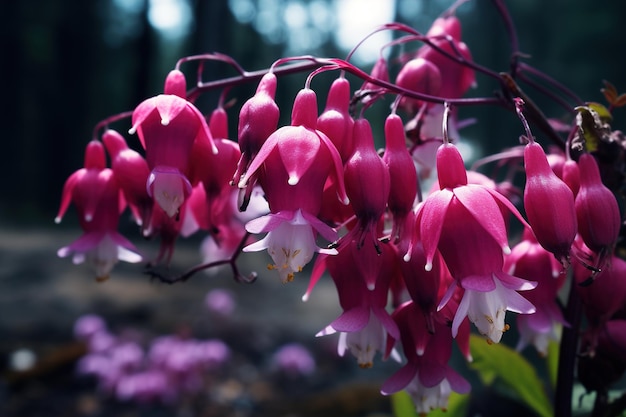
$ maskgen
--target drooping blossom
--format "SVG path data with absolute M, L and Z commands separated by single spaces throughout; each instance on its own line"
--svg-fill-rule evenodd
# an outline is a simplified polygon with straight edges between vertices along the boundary
M 441 79 L 441 86 L 437 95 L 446 98 L 458 98 L 463 96 L 467 90 L 475 84 L 475 72 L 470 66 L 461 64 L 457 60 L 472 61 L 471 53 L 468 47 L 461 39 L 461 24 L 458 18 L 452 14 L 436 19 L 431 26 L 426 35 L 436 47 L 449 55 L 447 56 L 428 44 L 422 46 L 415 56 L 433 64 L 438 68 Z
M 91 265 L 95 272 L 97 281 L 107 280 L 114 265 L 120 260 L 134 263 L 139 262 L 143 259 L 133 244 L 120 234 L 117 230 L 120 212 L 125 208 L 125 202 L 122 197 L 122 193 L 111 169 L 105 167 L 105 156 L 103 144 L 97 141 L 91 141 L 86 147 L 84 168 L 75 172 L 69 177 L 64 185 L 60 208 L 55 221 L 59 223 L 70 205 L 73 204 L 78 213 L 80 225 L 83 231 L 82 236 L 69 245 L 59 249 L 57 253 L 59 257 L 72 256 L 75 264 L 86 262 Z
M 573 194 L 569 187 L 552 171 L 542 147 L 536 141 L 530 141 L 524 149 L 524 165 L 526 173 L 526 183 L 524 189 L 524 206 L 529 223 L 538 242 L 547 250 L 552 253 L 565 266 L 569 264 L 570 253 L 571 247 L 577 232 L 577 221 Z
M 535 306 L 536 310 L 534 314 L 517 316 L 517 323 L 520 336 L 516 349 L 521 350 L 531 343 L 541 355 L 547 355 L 549 341 L 558 341 L 557 325 L 563 326 L 567 325 L 557 301 L 559 291 L 564 283 L 566 274 L 561 272 L 562 268 L 560 264 L 552 254 L 544 249 L 537 241 L 531 230 L 525 229 L 521 241 L 512 249 L 511 254 L 506 257 L 504 269 L 511 274 L 525 279 L 537 281 L 537 287 L 524 293 L 525 298 Z
M 388 168 L 390 180 L 390 186 L 387 206 L 393 218 L 393 224 L 391 236 L 396 242 L 404 238 L 404 227 L 407 218 L 415 205 L 419 185 L 415 166 L 406 144 L 406 139 L 402 119 L 394 113 L 388 116 L 385 122 L 385 150 L 382 158 Z
M 317 120 L 317 129 L 326 134 L 333 143 L 339 152 L 344 163 L 349 159 L 353 152 L 354 142 L 353 134 L 354 120 L 349 113 L 350 99 L 350 82 L 344 77 L 339 77 L 331 84 L 324 110 L 319 116 Z
M 446 323 L 441 320 L 435 321 L 436 325 L 435 331 L 431 334 L 424 331 L 423 327 L 416 326 L 416 322 L 420 322 L 418 310 L 413 302 L 409 301 L 401 306 L 394 312 L 393 317 L 400 329 L 400 340 L 407 363 L 384 382 L 381 388 L 381 393 L 388 396 L 401 390 L 406 391 L 411 397 L 418 413 L 422 415 L 439 408 L 446 410 L 449 397 L 452 391 L 463 394 L 469 392 L 471 388 L 468 382 L 448 365 L 452 352 L 452 336 Z
M 363 246 L 368 235 L 374 246 L 378 249 L 376 228 L 385 211 L 389 197 L 390 183 L 389 167 L 378 154 L 374 146 L 374 141 L 370 124 L 364 117 L 355 121 L 353 132 L 354 138 L 354 152 L 343 168 L 347 195 L 349 198 L 358 224 L 341 240 L 347 242 L 353 239 L 357 242 L 357 247 Z
M 188 179 L 191 153 L 195 141 L 207 142 L 213 152 L 218 153 L 204 116 L 193 104 L 186 99 L 186 85 L 184 75 L 178 70 L 173 70 L 168 75 L 165 82 L 164 93 L 148 99 L 139 104 L 133 112 L 131 133 L 137 133 L 146 154 L 146 160 L 151 171 L 146 185 L 148 193 L 170 217 L 174 217 L 191 193 L 191 185 Z
M 442 85 L 442 80 L 441 73 L 437 65 L 428 60 L 421 57 L 417 57 L 410 60 L 403 65 L 396 78 L 396 84 L 400 87 L 415 92 L 433 96 L 438 96 Z M 411 114 L 416 114 L 424 103 L 419 100 L 407 97 L 404 97 L 400 100 L 399 107 L 405 110 Z
M 327 136 L 315 128 L 317 117 L 317 101 L 315 93 L 309 89 L 303 89 L 298 94 L 294 102 L 291 125 L 281 127 L 266 140 L 240 182 L 240 186 L 247 186 L 247 181 L 259 171 L 259 183 L 265 193 L 271 213 L 266 216 L 250 221 L 245 228 L 251 233 L 269 233 L 262 240 L 244 248 L 246 252 L 267 249 L 274 262 L 268 268 L 277 269 L 283 282 L 290 281 L 311 260 L 315 252 L 334 253 L 334 250 L 328 250 L 318 247 L 315 240 L 318 234 L 332 242 L 336 240 L 337 235 L 335 231 L 316 217 L 320 211 L 324 186 L 331 175 L 337 186 L 338 198 L 347 204 L 348 200 L 345 191 L 341 158 L 336 148 Z
M 578 226 L 578 232 L 586 246 L 600 256 L 600 268 L 604 263 L 604 259 L 609 256 L 617 240 L 622 223 L 620 212 L 617 201 L 613 193 L 602 182 L 599 169 L 596 160 L 591 154 L 585 153 L 580 156 L 578 163 L 580 175 L 580 186 L 575 198 L 575 208 Z
M 431 270 L 434 257 L 438 249 L 457 284 L 465 290 L 452 324 L 452 334 L 456 336 L 459 326 L 466 315 L 476 325 L 480 333 L 486 336 L 489 341 L 497 343 L 507 328 L 504 321 L 506 310 L 521 313 L 533 313 L 535 308 L 516 291 L 532 289 L 536 284 L 507 274 L 503 270 L 503 255 L 510 253 L 505 223 L 502 213 L 503 209 L 507 209 L 525 223 L 515 207 L 504 197 L 492 189 L 476 184 L 469 184 L 461 155 L 454 145 L 445 142 L 438 150 L 437 158 L 438 180 L 441 189 L 432 193 L 418 208 L 416 219 L 417 234 L 424 248 L 426 270 Z M 450 299 L 455 290 L 452 284 L 440 304 L 440 308 Z
M 280 113 L 279 108 L 274 100 L 277 84 L 277 77 L 271 71 L 262 77 L 254 95 L 244 103 L 240 111 L 238 125 L 238 143 L 240 148 L 241 156 L 231 183 L 244 190 L 239 205 L 241 211 L 246 210 L 251 193 L 257 182 L 258 174 L 248 175 L 245 181 L 241 181 L 247 174 L 252 162 L 269 136 L 277 130 Z
M 333 256 L 320 256 L 316 262 L 312 276 L 312 281 L 319 279 L 319 275 L 326 267 L 335 284 L 343 313 L 316 336 L 328 335 L 340 331 L 338 350 L 341 357 L 349 350 L 357 359 L 359 366 L 366 368 L 373 366 L 374 355 L 378 352 L 384 354 L 388 335 L 397 340 L 399 336 L 398 328 L 386 310 L 389 287 L 393 275 L 399 273 L 394 266 L 397 260 L 394 248 L 389 245 L 381 245 L 379 255 L 371 244 L 359 248 L 357 241 L 351 240 L 344 245 L 340 245 L 338 254 Z M 363 268 L 365 258 L 369 260 L 367 269 Z M 373 281 L 372 286 L 366 284 Z
M 146 186 L 150 173 L 147 163 L 143 157 L 137 152 L 129 148 L 123 136 L 116 131 L 109 129 L 102 136 L 102 140 L 109 155 L 111 160 L 111 167 L 117 182 L 123 193 L 126 201 L 138 225 L 142 226 L 142 232 L 144 232 L 149 223 L 154 203 L 147 190 Z

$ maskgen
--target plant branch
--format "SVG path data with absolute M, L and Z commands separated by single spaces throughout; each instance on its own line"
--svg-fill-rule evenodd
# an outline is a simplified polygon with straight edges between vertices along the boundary
M 247 276 L 241 274 L 237 265 L 236 262 L 239 256 L 240 256 L 247 241 L 250 236 L 250 232 L 246 232 L 233 254 L 230 258 L 210 262 L 197 265 L 189 269 L 183 273 L 177 276 L 168 276 L 163 274 L 151 267 L 148 267 L 145 272 L 148 275 L 152 278 L 171 285 L 178 282 L 185 282 L 198 272 L 223 265 L 230 265 L 235 280 L 239 282 L 251 283 L 255 281 L 258 275 L 254 272 Z

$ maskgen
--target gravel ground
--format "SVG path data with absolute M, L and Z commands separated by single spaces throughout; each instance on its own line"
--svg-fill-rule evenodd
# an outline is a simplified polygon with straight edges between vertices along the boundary
M 313 335 L 341 313 L 333 285 L 329 279 L 321 280 L 307 304 L 300 301 L 309 280 L 304 273 L 291 284 L 281 284 L 277 276 L 265 270 L 266 256 L 244 254 L 238 264 L 243 272 L 255 269 L 261 276 L 252 284 L 235 283 L 228 269 L 195 275 L 187 282 L 170 285 L 152 281 L 144 274 L 142 265 L 119 264 L 108 281 L 97 284 L 88 268 L 56 257 L 56 250 L 75 239 L 80 231 L 60 228 L 49 230 L 5 230 L 0 233 L 0 388 L 0 416 L 14 417 L 57 416 L 221 416 L 390 416 L 389 400 L 378 393 L 381 382 L 397 368 L 396 364 L 379 361 L 372 369 L 361 370 L 351 357 L 339 358 L 336 353 L 336 335 L 316 339 Z M 201 391 L 170 404 L 143 404 L 115 399 L 99 392 L 95 379 L 76 375 L 76 363 L 85 354 L 85 346 L 74 338 L 72 330 L 75 320 L 85 314 L 98 314 L 115 333 L 134 332 L 147 341 L 161 334 L 184 334 L 198 339 L 217 338 L 227 343 L 232 353 L 231 358 L 223 367 L 207 376 Z M 317 364 L 315 371 L 307 376 L 292 377 L 279 373 L 271 365 L 272 354 L 282 345 L 294 342 L 301 343 L 310 351 Z M 237 307 L 228 318 L 216 316 L 204 307 L 204 298 L 208 291 L 219 288 L 232 291 Z M 199 241 L 180 242 L 170 270 L 180 272 L 200 261 L 197 249 Z M 35 364 L 26 370 L 16 370 L 17 351 L 34 355 Z M 139 247 L 149 253 L 156 253 L 157 242 L 148 242 Z

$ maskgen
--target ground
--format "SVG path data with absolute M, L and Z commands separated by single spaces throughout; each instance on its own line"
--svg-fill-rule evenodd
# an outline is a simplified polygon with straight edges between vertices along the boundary
M 389 401 L 379 393 L 380 383 L 398 367 L 395 363 L 378 361 L 373 369 L 359 369 L 352 357 L 339 358 L 336 353 L 336 336 L 314 337 L 315 333 L 324 327 L 340 313 L 333 284 L 323 279 L 308 302 L 304 303 L 300 299 L 308 283 L 308 276 L 303 272 L 293 283 L 281 284 L 278 276 L 262 268 L 268 260 L 254 255 L 244 255 L 239 262 L 243 271 L 258 269 L 261 277 L 252 284 L 235 283 L 227 269 L 213 274 L 199 273 L 187 282 L 171 285 L 151 281 L 141 265 L 119 264 L 107 282 L 97 283 L 88 267 L 56 257 L 56 250 L 77 238 L 79 231 L 60 226 L 56 229 L 20 230 L 4 227 L 0 237 L 0 415 L 8 417 L 191 416 L 290 416 L 390 416 Z M 104 318 L 113 332 L 137 332 L 147 341 L 161 334 L 186 334 L 200 339 L 219 338 L 227 343 L 233 354 L 224 367 L 207 376 L 203 390 L 198 394 L 169 405 L 118 401 L 99 392 L 94 379 L 76 375 L 76 363 L 85 352 L 85 346 L 74 338 L 72 330 L 75 320 L 85 314 L 97 314 Z M 315 372 L 309 376 L 291 377 L 278 373 L 270 364 L 272 355 L 280 346 L 293 342 L 301 343 L 311 352 L 317 364 Z M 209 312 L 203 304 L 206 292 L 217 288 L 231 290 L 237 303 L 234 312 L 229 318 L 221 318 Z M 201 261 L 197 248 L 199 239 L 180 243 L 170 270 L 177 273 Z M 16 371 L 12 361 L 18 351 L 32 352 L 36 359 L 35 365 L 27 371 Z M 156 254 L 157 242 L 141 242 L 141 249 Z M 136 243 L 138 237 L 128 235 Z

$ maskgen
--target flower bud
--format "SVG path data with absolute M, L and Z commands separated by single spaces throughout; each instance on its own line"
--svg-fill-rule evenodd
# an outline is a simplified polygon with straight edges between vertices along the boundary
M 434 63 L 422 58 L 416 58 L 407 62 L 398 73 L 396 80 L 398 86 L 408 90 L 429 95 L 437 95 L 441 89 L 442 81 L 439 69 Z M 401 99 L 400 106 L 409 110 L 416 111 L 419 107 L 421 103 L 417 100 L 406 98 Z
M 397 114 L 392 114 L 387 117 L 385 124 L 385 138 L 386 146 L 382 160 L 387 164 L 389 170 L 390 180 L 390 189 L 388 201 L 388 207 L 393 216 L 394 223 L 393 227 L 392 236 L 400 239 L 407 214 L 412 210 L 416 198 L 418 185 L 417 172 L 411 156 L 407 148 L 402 120 Z
M 388 167 L 377 153 L 374 144 L 371 128 L 367 119 L 361 118 L 355 122 L 354 131 L 355 151 L 350 159 L 346 162 L 344 175 L 345 179 L 346 192 L 359 222 L 359 229 L 363 232 L 374 231 L 379 220 L 385 211 L 390 191 L 390 179 Z M 363 244 L 364 234 L 360 235 L 358 242 Z M 372 233 L 375 239 L 377 233 Z
M 353 151 L 353 142 L 352 133 L 354 122 L 349 113 L 350 97 L 350 85 L 348 80 L 343 77 L 334 80 L 329 91 L 325 109 L 323 113 L 317 118 L 317 128 L 328 136 L 339 152 L 343 162 L 347 161 L 350 157 Z
M 580 173 L 580 188 L 575 200 L 575 206 L 578 223 L 578 231 L 586 245 L 595 252 L 599 252 L 613 246 L 619 234 L 621 223 L 621 218 L 618 205 L 614 195 L 602 182 L 598 166 L 594 157 L 589 154 L 582 154 L 578 162 Z
M 548 163 L 546 156 L 541 146 L 537 143 L 531 141 L 524 150 L 524 160 L 527 179 L 524 191 L 524 205 L 529 222 L 538 242 L 547 250 L 555 255 L 562 263 L 566 263 L 569 257 L 570 249 L 577 232 L 577 222 L 573 194 L 569 187 L 555 175 Z

